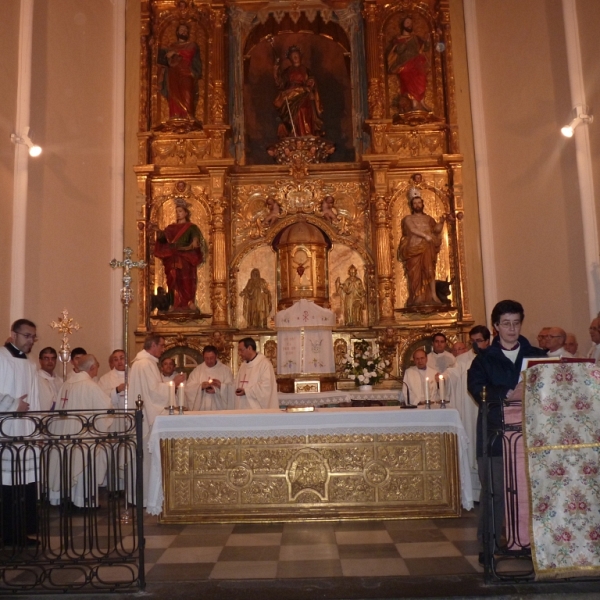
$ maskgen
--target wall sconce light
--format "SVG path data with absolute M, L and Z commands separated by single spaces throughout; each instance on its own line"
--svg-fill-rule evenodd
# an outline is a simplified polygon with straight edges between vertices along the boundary
M 12 142 L 15 144 L 23 144 L 27 146 L 29 150 L 29 155 L 32 157 L 36 157 L 40 156 L 42 152 L 42 148 L 38 145 L 34 144 L 29 136 L 30 128 L 26 127 L 24 135 L 20 136 L 14 133 L 12 133 L 10 137 Z
M 577 105 L 572 112 L 573 117 L 571 121 L 568 125 L 561 128 L 561 132 L 563 136 L 570 138 L 574 135 L 574 131 L 580 123 L 589 124 L 593 122 L 593 115 L 589 115 L 589 107 L 585 105 Z

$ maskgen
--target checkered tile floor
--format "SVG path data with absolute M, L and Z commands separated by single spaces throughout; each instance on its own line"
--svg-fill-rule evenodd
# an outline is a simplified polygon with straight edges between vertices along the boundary
M 288 578 L 416 576 L 472 574 L 483 571 L 478 563 L 476 532 L 476 511 L 470 511 L 458 519 L 348 522 L 245 524 L 163 525 L 157 523 L 155 517 L 145 517 L 146 559 L 147 582 L 185 581 L 211 579 L 273 579 Z

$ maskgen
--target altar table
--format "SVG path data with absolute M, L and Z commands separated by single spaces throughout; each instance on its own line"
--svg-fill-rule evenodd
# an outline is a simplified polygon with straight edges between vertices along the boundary
M 147 511 L 165 523 L 366 519 L 393 519 L 461 516 L 461 505 L 469 511 L 473 505 L 467 450 L 468 439 L 456 409 L 409 410 L 392 407 L 318 409 L 314 412 L 287 413 L 280 410 L 200 412 L 183 415 L 161 415 L 156 418 L 149 441 L 151 463 Z

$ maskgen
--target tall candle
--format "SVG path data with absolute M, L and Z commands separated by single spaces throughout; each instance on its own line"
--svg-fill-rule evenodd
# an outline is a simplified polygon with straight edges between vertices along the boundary
M 429 377 L 426 377 L 425 380 L 425 399 L 426 403 L 429 403 L 430 398 L 429 397 Z
M 443 401 L 445 400 L 445 384 L 444 377 L 440 374 L 439 381 L 439 386 L 440 400 Z
M 179 386 L 178 395 L 178 403 L 179 407 L 183 407 L 184 405 L 184 396 L 185 386 L 184 382 L 181 382 Z
M 174 406 L 175 404 L 175 393 L 174 382 L 170 380 L 169 385 L 169 406 Z

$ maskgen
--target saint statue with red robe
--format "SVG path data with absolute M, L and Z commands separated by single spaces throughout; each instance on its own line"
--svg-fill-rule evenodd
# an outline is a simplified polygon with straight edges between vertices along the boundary
M 197 269 L 206 260 L 206 243 L 198 226 L 190 222 L 190 212 L 183 199 L 179 198 L 176 202 L 176 222 L 167 226 L 164 231 L 159 231 L 154 250 L 155 256 L 161 259 L 164 267 L 171 304 L 170 311 L 198 311 L 195 301 L 198 280 Z

